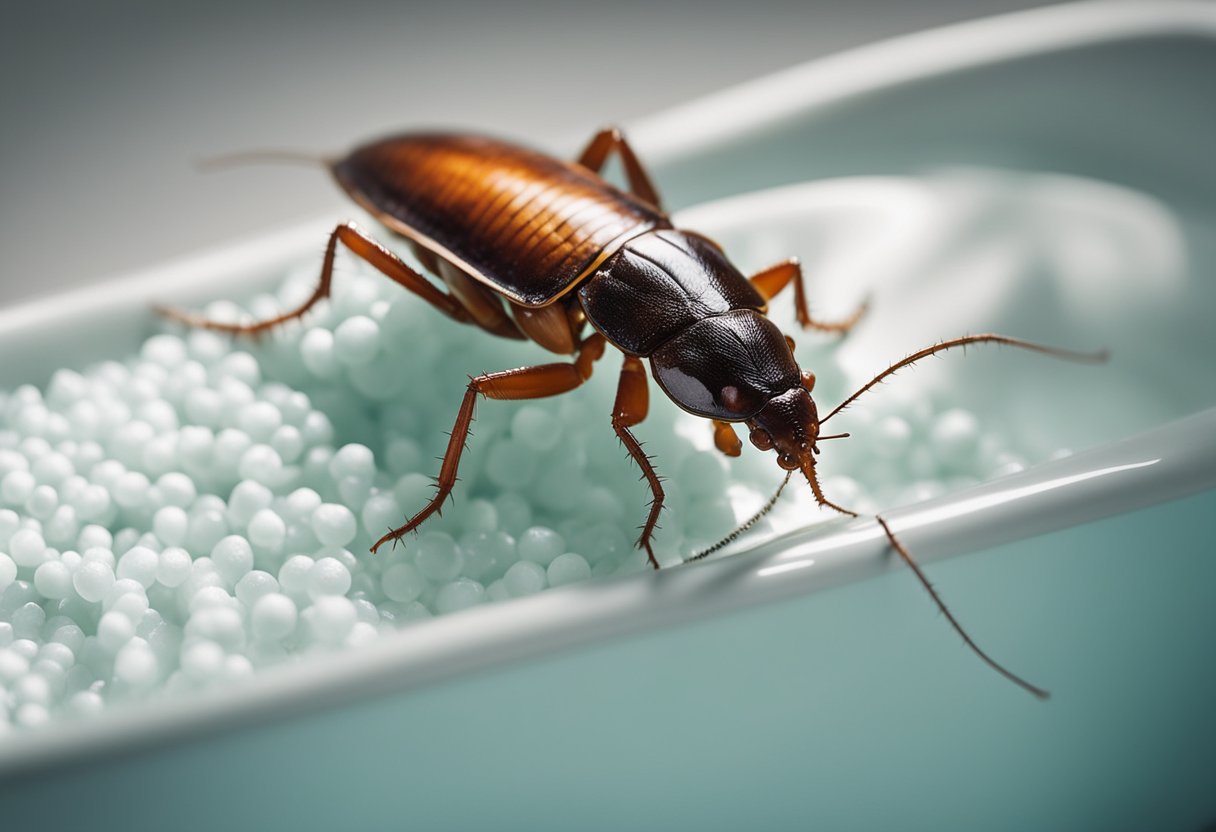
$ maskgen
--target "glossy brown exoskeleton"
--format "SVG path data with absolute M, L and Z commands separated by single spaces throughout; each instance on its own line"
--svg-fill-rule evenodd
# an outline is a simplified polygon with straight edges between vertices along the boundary
M 803 327 L 843 334 L 862 313 L 832 324 L 818 321 L 809 312 L 801 269 L 794 258 L 745 278 L 714 242 L 694 232 L 674 228 L 647 174 L 619 131 L 608 128 L 595 136 L 574 164 L 493 139 L 456 134 L 406 134 L 375 141 L 327 164 L 341 187 L 391 231 L 406 239 L 423 266 L 443 282 L 443 290 L 351 224 L 340 224 L 329 237 L 317 290 L 301 307 L 262 323 L 229 325 L 173 311 L 166 313 L 188 324 L 235 333 L 259 333 L 300 316 L 329 293 L 338 242 L 449 317 L 503 337 L 528 339 L 572 360 L 484 374 L 471 379 L 458 412 L 432 500 L 405 523 L 380 539 L 372 551 L 416 528 L 441 507 L 454 486 L 478 396 L 508 400 L 541 398 L 565 393 L 583 384 L 609 344 L 625 355 L 610 424 L 648 481 L 653 498 L 638 541 L 658 569 L 651 542 L 665 496 L 660 479 L 631 430 L 646 417 L 649 404 L 645 361 L 661 389 L 682 409 L 712 421 L 716 448 L 732 457 L 742 451 L 734 426 L 746 425 L 753 446 L 774 451 L 781 469 L 803 473 L 819 504 L 853 515 L 824 496 L 815 472 L 821 423 L 891 373 L 927 355 L 957 346 L 985 342 L 1005 343 L 1059 355 L 1079 356 L 998 335 L 975 335 L 940 343 L 895 363 L 821 420 L 811 397 L 815 376 L 797 365 L 790 342 L 766 316 L 768 300 L 792 284 L 797 318 Z M 624 192 L 598 176 L 610 153 L 619 154 L 629 186 Z M 891 542 L 933 592 L 904 547 L 879 518 Z M 1041 693 L 981 654 L 992 666 L 1037 694 Z

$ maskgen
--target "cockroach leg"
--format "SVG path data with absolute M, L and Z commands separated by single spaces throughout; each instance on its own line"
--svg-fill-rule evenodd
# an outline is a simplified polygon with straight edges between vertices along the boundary
M 339 241 L 356 256 L 370 264 L 380 272 L 455 320 L 466 322 L 470 320 L 469 314 L 457 299 L 435 287 L 430 281 L 352 223 L 343 223 L 335 228 L 328 240 L 317 288 L 305 302 L 295 309 L 270 319 L 249 324 L 232 324 L 214 321 L 202 316 L 167 307 L 157 307 L 157 311 L 165 317 L 189 326 L 236 334 L 258 335 L 301 316 L 330 294 L 337 247 Z
M 660 197 L 641 163 L 621 131 L 617 128 L 611 127 L 599 131 L 588 144 L 578 158 L 578 163 L 598 174 L 602 169 L 610 153 L 616 152 L 622 161 L 631 193 L 657 207 L 661 207 Z
M 417 527 L 433 514 L 439 512 L 456 483 L 459 464 L 472 424 L 478 394 L 495 400 L 519 400 L 545 398 L 568 392 L 582 385 L 591 375 L 593 362 L 604 353 L 604 337 L 596 332 L 584 341 L 574 362 L 549 364 L 484 374 L 471 379 L 465 393 L 446 449 L 437 483 L 437 492 L 428 504 L 402 526 L 387 533 L 372 546 L 373 553 L 387 542 L 397 540 Z
M 730 457 L 737 457 L 741 455 L 742 445 L 732 423 L 713 419 L 714 439 L 715 447 L 723 454 Z
M 892 546 L 916 576 L 947 620 L 968 646 L 987 664 L 1003 676 L 1040 699 L 1046 699 L 1050 696 L 1049 692 L 1028 682 L 1004 667 L 983 651 L 969 635 L 950 611 L 909 551 L 896 537 L 886 520 L 879 516 L 874 517 L 883 530 Z
M 845 334 L 862 318 L 868 307 L 868 303 L 861 304 L 856 311 L 844 320 L 835 322 L 826 322 L 815 320 L 810 315 L 801 266 L 796 257 L 771 266 L 757 273 L 749 279 L 752 284 L 766 300 L 773 298 L 792 282 L 794 287 L 796 317 L 802 327 L 832 333 Z
M 621 372 L 612 418 L 612 427 L 642 472 L 651 489 L 653 497 L 647 517 L 636 545 L 646 550 L 651 566 L 658 570 L 659 565 L 650 543 L 663 505 L 665 495 L 659 478 L 641 445 L 629 429 L 643 421 L 648 413 L 648 384 L 645 369 L 640 359 L 633 356 L 626 356 Z

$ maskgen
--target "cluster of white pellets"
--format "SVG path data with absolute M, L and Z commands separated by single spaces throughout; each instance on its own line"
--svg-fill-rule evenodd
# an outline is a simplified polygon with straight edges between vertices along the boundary
M 453 503 L 400 544 L 370 555 L 369 545 L 427 502 L 468 374 L 552 360 L 533 345 L 505 341 L 446 320 L 391 282 L 370 274 L 342 272 L 332 297 L 306 318 L 257 341 L 163 326 L 132 358 L 56 372 L 47 385 L 0 392 L 0 730 L 95 713 L 110 704 L 227 685 L 308 652 L 351 648 L 411 622 L 600 576 L 645 569 L 645 557 L 632 546 L 650 494 L 608 426 L 619 362 L 610 352 L 589 385 L 557 399 L 523 403 L 481 402 Z M 835 500 L 865 509 L 881 494 L 913 482 L 907 499 L 1021 464 L 964 412 L 921 404 L 900 416 L 855 409 L 851 428 L 867 440 L 825 444 L 825 486 Z M 710 449 L 710 425 L 681 415 L 655 391 L 649 420 L 637 429 L 666 479 L 668 499 L 657 547 L 666 565 L 728 533 L 751 502 L 759 505 L 781 477 L 770 456 L 752 452 L 731 463 Z M 204 311 L 214 319 L 265 318 L 295 305 L 313 289 L 317 265 L 311 262 L 244 308 L 217 302 Z M 797 518 L 804 523 L 809 497 L 799 493 Z

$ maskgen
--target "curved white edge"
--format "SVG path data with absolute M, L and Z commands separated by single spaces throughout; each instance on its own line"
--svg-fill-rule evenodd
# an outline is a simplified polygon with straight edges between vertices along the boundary
M 1040 54 L 1127 39 L 1169 35 L 1216 36 L 1216 4 L 1205 2 L 1120 2 L 1099 0 L 1016 12 L 897 37 L 806 63 L 725 89 L 629 125 L 630 140 L 643 151 L 651 164 L 660 164 L 738 139 L 743 135 L 837 102 L 947 74 Z
M 769 541 L 751 553 L 651 573 L 563 588 L 501 605 L 483 607 L 415 625 L 361 649 L 266 671 L 245 685 L 186 701 L 164 700 L 114 710 L 96 721 L 60 724 L 7 739 L 0 751 L 0 778 L 28 775 L 67 760 L 78 763 L 98 754 L 110 755 L 202 734 L 280 719 L 333 705 L 423 686 L 449 677 L 576 645 L 701 619 L 735 609 L 798 596 L 870 577 L 898 566 L 876 521 L 869 518 L 845 522 L 836 521 Z M 951 495 L 888 513 L 888 522 L 925 563 L 1167 501 L 1216 486 L 1216 412 L 1214 408 L 1148 432 Z
M 455 675 L 570 646 L 699 619 L 728 610 L 798 596 L 881 573 L 893 565 L 882 531 L 873 519 L 832 522 L 769 541 L 749 553 L 653 574 L 589 583 L 418 624 L 363 648 L 260 673 L 246 684 L 208 695 L 115 708 L 97 721 L 57 723 L 31 733 L 6 736 L 0 744 L 0 778 L 16 778 L 105 755 L 137 750 L 429 684 Z M 1174 33 L 1216 35 L 1216 5 L 1193 3 L 1094 3 L 1035 10 L 951 27 L 859 49 L 737 87 L 639 123 L 634 132 L 660 160 L 674 158 L 837 99 L 941 73 L 1062 48 L 1119 39 Z M 926 562 L 1109 516 L 1216 487 L 1216 407 L 1160 428 L 968 490 L 888 513 L 892 527 Z M 50 362 L 72 326 L 87 326 L 105 332 L 146 328 L 148 301 L 191 302 L 269 286 L 275 270 L 315 249 L 335 220 L 327 218 L 207 254 L 141 272 L 136 275 L 0 311 L 0 350 L 15 343 Z M 739 112 L 729 125 L 714 117 L 726 107 Z

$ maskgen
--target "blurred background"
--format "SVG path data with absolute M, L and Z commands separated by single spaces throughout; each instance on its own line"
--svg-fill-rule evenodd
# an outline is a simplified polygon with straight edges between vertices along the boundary
M 377 0 L 346 2 L 127 2 L 88 4 L 54 1 L 8 5 L 0 39 L 0 267 L 0 306 L 7 306 L 339 209 L 345 200 L 323 174 L 276 166 L 202 175 L 193 168 L 199 158 L 247 148 L 286 147 L 331 152 L 386 131 L 421 126 L 460 127 L 501 134 L 570 154 L 602 124 L 624 124 L 665 107 L 789 66 L 872 41 L 967 19 L 1051 4 L 1030 0 L 714 0 L 710 2 L 623 0 L 607 3 L 471 1 L 423 6 Z

